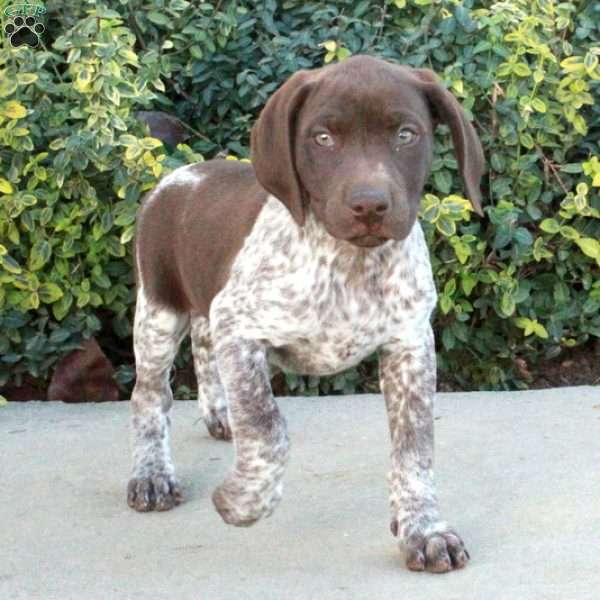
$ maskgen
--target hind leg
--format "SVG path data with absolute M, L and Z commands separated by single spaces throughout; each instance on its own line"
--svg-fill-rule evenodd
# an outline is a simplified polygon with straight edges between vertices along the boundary
M 128 505 L 140 512 L 155 510 L 167 510 L 181 502 L 181 491 L 175 477 L 170 455 L 169 430 L 173 397 L 169 382 L 169 374 L 179 346 L 189 327 L 189 316 L 149 303 L 141 286 L 138 291 L 134 327 L 134 347 L 136 362 L 136 382 L 131 400 L 131 420 L 133 455 L 133 469 L 127 492 Z
M 210 333 L 209 320 L 203 316 L 192 317 L 191 328 L 192 348 L 195 370 L 198 386 L 198 401 L 203 419 L 211 436 L 216 439 L 231 440 L 231 430 L 229 424 L 227 403 L 224 389 L 220 381 Z

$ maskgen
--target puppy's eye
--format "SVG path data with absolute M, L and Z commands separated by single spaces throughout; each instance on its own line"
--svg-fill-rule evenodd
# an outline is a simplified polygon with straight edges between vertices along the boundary
M 397 149 L 402 146 L 406 146 L 416 140 L 418 136 L 416 132 L 412 129 L 407 127 L 403 127 L 397 132 L 396 143 L 396 147 Z
M 335 142 L 330 134 L 326 133 L 317 133 L 314 138 L 315 142 L 319 145 L 329 147 L 333 146 Z

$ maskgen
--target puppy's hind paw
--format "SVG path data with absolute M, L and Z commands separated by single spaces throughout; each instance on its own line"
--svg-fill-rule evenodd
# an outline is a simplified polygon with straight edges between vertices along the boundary
M 209 433 L 215 439 L 228 441 L 232 439 L 232 434 L 229 422 L 226 408 L 212 408 L 212 406 L 208 413 L 203 418 Z

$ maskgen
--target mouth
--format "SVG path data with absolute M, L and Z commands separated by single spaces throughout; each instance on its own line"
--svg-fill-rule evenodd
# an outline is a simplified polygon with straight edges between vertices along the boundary
M 388 241 L 388 238 L 369 234 L 368 235 L 364 235 L 352 237 L 348 241 L 353 244 L 360 247 L 374 247 L 379 246 Z

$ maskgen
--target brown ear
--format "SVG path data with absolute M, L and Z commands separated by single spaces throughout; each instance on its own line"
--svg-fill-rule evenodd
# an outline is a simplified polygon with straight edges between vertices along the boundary
M 296 126 L 298 115 L 311 88 L 312 77 L 309 71 L 300 71 L 294 75 L 273 94 L 266 104 L 252 130 L 251 139 L 251 160 L 258 181 L 267 191 L 277 197 L 288 209 L 296 222 L 302 227 L 305 219 L 304 202 L 304 191 L 295 166 L 295 146 Z
M 425 69 L 414 69 L 413 71 L 419 79 L 420 85 L 426 95 L 435 118 L 449 126 L 451 131 L 454 147 L 467 195 L 475 211 L 482 217 L 480 182 L 485 166 L 484 156 L 481 144 L 475 129 L 468 120 L 461 106 L 454 96 L 445 89 L 437 77 L 432 71 Z

